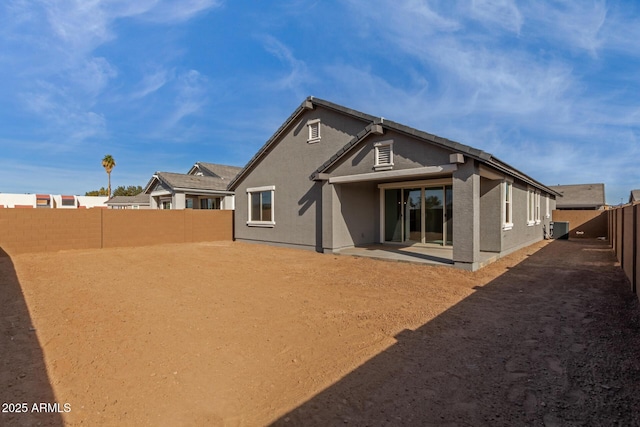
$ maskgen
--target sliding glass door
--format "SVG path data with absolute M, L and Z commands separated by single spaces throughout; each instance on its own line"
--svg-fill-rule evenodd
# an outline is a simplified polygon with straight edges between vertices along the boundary
M 384 241 L 391 242 L 424 243 L 443 245 L 452 245 L 453 227 L 453 221 L 452 186 L 404 188 L 389 188 L 384 190 Z

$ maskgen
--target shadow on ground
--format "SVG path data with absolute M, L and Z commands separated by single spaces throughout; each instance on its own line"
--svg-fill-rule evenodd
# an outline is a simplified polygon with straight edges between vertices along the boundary
M 356 425 L 360 426 L 395 425 L 507 426 L 522 425 L 545 426 L 580 425 L 640 425 L 640 419 L 636 409 L 640 407 L 640 319 L 637 299 L 629 290 L 627 281 L 606 243 L 593 240 L 551 242 L 452 308 L 414 331 L 406 330 L 397 335 L 397 343 L 295 409 L 279 418 L 271 425 Z
M 0 426 L 62 426 L 63 422 L 59 412 L 45 413 L 33 411 L 33 404 L 48 403 L 56 403 L 55 396 L 46 371 L 43 355 L 11 258 L 0 247 L 0 406 Z M 22 404 L 26 404 L 27 412 L 17 412 L 25 409 Z

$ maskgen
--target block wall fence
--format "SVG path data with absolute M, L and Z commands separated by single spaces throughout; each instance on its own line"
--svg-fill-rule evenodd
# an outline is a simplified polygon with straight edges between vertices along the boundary
M 609 237 L 607 220 L 608 218 L 607 211 L 599 210 L 554 210 L 552 214 L 553 221 L 565 221 L 569 222 L 569 238 L 590 238 Z
M 157 244 L 233 240 L 233 211 L 217 210 L 119 210 L 97 209 L 69 210 L 39 209 L 0 209 L 0 249 L 10 254 L 78 249 L 93 249 L 153 245 Z
M 610 244 L 622 268 L 630 282 L 631 290 L 638 295 L 638 286 L 640 283 L 640 252 L 638 245 L 640 242 L 640 204 L 619 207 L 608 211 L 608 224 L 610 239 Z

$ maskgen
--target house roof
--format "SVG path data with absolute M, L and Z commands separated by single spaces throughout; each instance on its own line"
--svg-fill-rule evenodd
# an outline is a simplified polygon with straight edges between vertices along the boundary
M 640 201 L 640 189 L 634 189 L 636 190 L 631 190 L 630 194 L 629 203 L 637 202 Z
M 605 187 L 603 183 L 596 183 L 594 184 L 560 185 L 552 186 L 549 186 L 564 197 L 558 199 L 556 203 L 557 208 L 598 208 L 605 205 Z
M 233 190 L 241 180 L 269 150 L 270 148 L 294 121 L 307 110 L 313 109 L 316 105 L 345 114 L 369 123 L 356 136 L 312 173 L 309 179 L 314 179 L 321 173 L 325 172 L 362 141 L 379 127 L 396 131 L 444 148 L 457 153 L 461 153 L 475 159 L 511 176 L 515 177 L 535 187 L 555 195 L 560 196 L 555 191 L 514 168 L 490 154 L 478 149 L 444 138 L 389 120 L 364 113 L 318 98 L 308 97 L 280 127 L 229 184 L 228 189 Z
M 141 192 L 140 194 L 132 196 L 115 196 L 105 202 L 105 204 L 110 205 L 119 205 L 142 204 L 142 205 L 146 204 L 150 204 L 149 195 Z
M 172 190 L 177 190 L 188 191 L 190 190 L 212 192 L 219 192 L 226 193 L 228 181 L 221 178 L 209 176 L 200 176 L 167 172 L 156 172 L 147 185 L 145 189 L 145 193 L 149 193 L 151 191 L 154 181 L 158 181 Z
M 194 166 L 189 170 L 188 174 L 191 175 L 194 171 L 198 169 L 202 170 L 210 175 L 214 175 L 220 178 L 225 180 L 230 181 L 242 170 L 242 167 L 233 166 L 210 163 L 202 162 L 196 162 Z

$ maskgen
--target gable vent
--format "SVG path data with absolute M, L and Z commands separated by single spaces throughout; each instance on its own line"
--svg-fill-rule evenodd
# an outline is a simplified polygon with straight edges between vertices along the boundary
M 378 155 L 377 164 L 380 165 L 390 165 L 392 161 L 391 145 L 386 145 L 386 146 L 382 146 L 378 148 Z
M 311 120 L 307 122 L 308 130 L 308 138 L 307 142 L 312 143 L 320 141 L 321 137 L 320 130 L 320 120 L 318 119 L 314 119 L 316 120 Z

